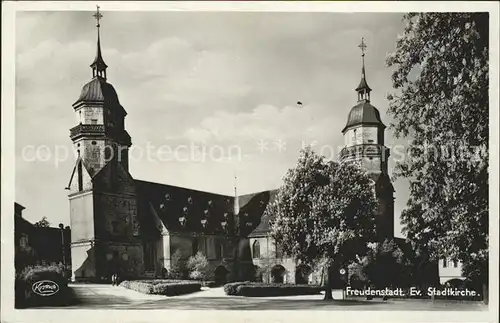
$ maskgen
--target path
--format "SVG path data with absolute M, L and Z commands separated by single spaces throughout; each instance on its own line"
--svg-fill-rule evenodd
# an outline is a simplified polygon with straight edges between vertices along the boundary
M 475 310 L 486 310 L 485 306 L 479 302 L 441 301 L 419 300 L 391 300 L 387 301 L 377 300 L 368 301 L 362 300 L 345 300 L 323 301 L 321 295 L 312 295 L 277 297 L 238 297 L 225 295 L 222 287 L 216 288 L 203 288 L 202 291 L 190 294 L 172 297 L 168 297 L 160 295 L 147 295 L 120 287 L 96 284 L 75 284 L 70 285 L 79 301 L 77 305 L 64 308 L 103 309 L 155 309 L 198 310 L 212 309 L 227 310 L 352 310 L 458 310 L 466 311 Z

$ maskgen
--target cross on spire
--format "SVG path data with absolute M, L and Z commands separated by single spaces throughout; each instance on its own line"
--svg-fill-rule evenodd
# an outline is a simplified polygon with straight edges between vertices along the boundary
M 362 53 L 362 57 L 366 56 L 365 55 L 365 51 L 367 47 L 364 41 L 364 37 L 362 37 L 360 45 L 357 46 L 361 49 Z
M 100 23 L 99 22 L 102 17 L 103 17 L 99 10 L 100 9 L 99 5 L 96 5 L 97 11 L 96 9 L 96 13 L 92 16 L 96 19 L 97 24 L 96 22 L 96 27 L 98 28 L 100 27 Z
M 367 47 L 364 41 L 364 37 L 362 37 L 361 42 L 358 46 L 361 50 L 362 54 L 362 67 L 361 80 L 356 90 L 358 93 L 358 101 L 364 100 L 369 101 L 370 99 L 370 94 L 371 90 L 367 83 L 366 79 L 365 66 L 365 61 L 364 59 L 365 55 L 365 51 Z
M 93 77 L 100 77 L 105 80 L 106 78 L 106 70 L 107 66 L 104 61 L 102 57 L 100 41 L 100 19 L 103 17 L 99 10 L 101 8 L 97 5 L 97 9 L 95 14 L 93 14 L 93 16 L 96 20 L 97 34 L 97 49 L 96 56 L 93 62 L 90 66 L 92 69 L 93 73 Z

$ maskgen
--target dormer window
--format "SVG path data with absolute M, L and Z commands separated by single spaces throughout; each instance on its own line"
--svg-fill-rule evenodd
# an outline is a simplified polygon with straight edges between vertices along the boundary
M 186 218 L 184 217 L 180 217 L 179 220 L 179 224 L 180 222 L 181 226 L 185 226 L 186 222 Z
M 227 228 L 227 222 L 223 221 L 225 222 L 221 222 L 221 226 L 223 230 L 226 230 Z

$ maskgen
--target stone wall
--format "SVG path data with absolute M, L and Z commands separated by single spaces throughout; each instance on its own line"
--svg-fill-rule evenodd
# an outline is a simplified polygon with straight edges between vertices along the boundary
M 107 193 L 98 193 L 95 197 L 95 207 L 97 216 L 95 220 L 96 221 L 98 230 L 98 236 L 107 240 L 115 240 L 119 241 L 124 240 L 128 240 L 134 236 L 134 221 L 137 221 L 137 209 L 135 196 L 131 195 L 119 195 Z
M 92 124 L 92 120 L 96 120 L 96 124 L 104 124 L 103 111 L 103 107 L 101 106 L 91 106 L 87 105 L 83 106 L 75 111 L 76 115 L 76 118 L 78 123 L 87 124 Z
M 101 250 L 105 259 L 101 259 L 102 263 L 100 267 L 100 274 L 106 277 L 110 277 L 115 270 L 122 278 L 132 277 L 133 278 L 141 277 L 144 273 L 143 260 L 143 250 L 142 245 L 138 242 L 125 243 L 109 242 L 101 245 Z

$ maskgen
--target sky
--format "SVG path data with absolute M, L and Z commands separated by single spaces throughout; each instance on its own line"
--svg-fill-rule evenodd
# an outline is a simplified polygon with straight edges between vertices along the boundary
M 232 195 L 236 184 L 239 194 L 278 188 L 287 170 L 294 166 L 301 147 L 313 144 L 315 150 L 334 160 L 343 144 L 342 130 L 350 110 L 356 103 L 357 95 L 354 89 L 361 79 L 361 52 L 358 46 L 363 36 L 367 46 L 365 61 L 368 85 L 373 89 L 371 103 L 379 109 L 384 124 L 389 125 L 387 93 L 392 92 L 390 69 L 385 66 L 385 55 L 394 51 L 397 36 L 403 32 L 402 13 L 174 12 L 103 12 L 101 23 L 101 41 L 103 57 L 108 66 L 107 75 L 127 113 L 125 125 L 133 144 L 130 154 L 130 174 L 137 179 Z M 92 78 L 90 66 L 96 51 L 96 29 L 92 11 L 63 12 L 18 12 L 16 18 L 16 138 L 16 201 L 26 207 L 24 217 L 33 223 L 45 216 L 52 225 L 69 224 L 69 204 L 65 188 L 71 176 L 75 159 L 68 130 L 78 124 L 71 104 L 78 99 L 83 85 Z M 399 215 L 408 198 L 408 184 L 399 179 L 395 184 L 396 237 L 400 235 Z M 405 143 L 386 130 L 386 146 Z M 390 160 L 390 174 L 395 162 Z

